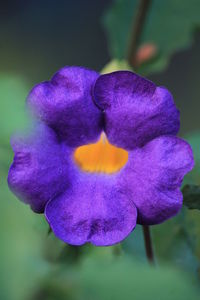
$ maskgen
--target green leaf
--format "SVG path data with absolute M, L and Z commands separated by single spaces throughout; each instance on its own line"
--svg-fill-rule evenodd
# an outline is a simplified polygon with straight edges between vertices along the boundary
M 1 93 L 0 106 L 1 115 L 0 122 L 0 126 L 1 130 L 0 135 L 0 145 L 4 144 L 9 143 L 10 135 L 16 131 L 24 129 L 27 126 L 28 120 L 27 112 L 25 110 L 25 100 L 29 90 L 29 85 L 21 78 L 19 76 L 0 74 L 0 89 Z
M 108 43 L 111 55 L 113 58 L 121 60 L 126 58 L 126 52 L 128 45 L 129 33 L 132 20 L 137 8 L 138 1 L 126 0 L 114 0 L 112 5 L 103 18 L 103 23 L 107 32 Z
M 0 298 L 6 300 L 21 300 L 28 299 L 42 277 L 45 276 L 49 268 L 48 264 L 44 261 L 42 256 L 43 246 L 43 242 L 46 237 L 46 230 L 41 229 L 42 227 L 43 217 L 40 215 L 34 214 L 28 206 L 20 202 L 8 189 L 6 181 L 6 178 L 1 178 L 0 191 L 0 239 L 1 243 L 0 252 L 0 263 L 1 293 L 2 293 Z M 39 230 L 38 228 L 40 223 L 41 225 Z
M 200 17 L 199 13 L 200 7 L 200 1 L 196 0 L 154 0 L 151 4 L 141 38 L 141 44 L 146 43 L 152 43 L 156 45 L 158 49 L 158 56 L 142 67 L 139 72 L 143 74 L 147 74 L 160 71 L 166 67 L 170 58 L 173 53 L 189 46 L 193 40 L 193 33 L 195 28 L 200 25 Z M 127 50 L 130 32 L 137 10 L 138 5 L 138 1 L 126 0 L 115 0 L 113 4 L 104 17 L 103 22 L 107 33 L 110 51 L 112 58 L 122 59 L 126 58 L 126 54 Z
M 196 286 L 194 278 L 171 267 L 159 267 L 153 268 L 146 264 L 136 262 L 136 260 L 124 257 L 110 260 L 95 258 L 87 258 L 80 266 L 75 268 L 69 267 L 64 269 L 62 266 L 49 276 L 46 281 L 43 281 L 40 288 L 43 294 L 47 295 L 46 299 L 57 299 L 62 300 L 66 299 L 87 300 L 105 300 L 156 299 L 169 300 L 173 299 L 180 300 L 186 300 L 190 299 L 195 300 L 199 298 L 199 291 Z
M 200 210 L 187 209 L 185 205 L 182 211 L 184 211 L 184 215 L 183 220 L 180 220 L 179 216 L 172 219 L 175 221 L 177 220 L 184 229 L 187 234 L 187 241 L 189 237 L 190 244 L 193 248 L 190 247 L 194 256 L 199 260 L 200 258 Z M 195 163 L 193 170 L 184 177 L 183 186 L 187 185 L 200 187 L 200 131 L 195 132 L 191 132 L 184 136 L 184 139 L 188 141 L 192 148 L 194 157 Z M 169 228 L 170 235 L 173 231 L 173 228 Z M 174 245 L 177 240 L 178 239 L 174 238 Z M 167 225 L 168 221 L 162 225 L 164 226 Z M 178 255 L 182 254 L 181 248 Z M 183 191 L 184 195 L 187 191 Z M 185 262 L 185 260 L 182 261 Z M 192 265 L 192 263 L 189 264 Z M 185 199 L 185 194 L 184 197 Z M 188 250 L 189 252 L 189 247 Z
M 108 300 L 120 299 L 155 299 L 159 296 L 164 300 L 171 299 L 173 294 L 174 299 L 186 299 L 190 295 L 194 300 L 197 296 L 195 291 L 191 285 L 189 278 L 183 276 L 173 269 L 161 268 L 155 269 L 143 264 L 139 264 L 130 259 L 122 259 L 114 262 L 96 262 L 88 261 L 83 270 L 82 271 L 81 278 L 84 286 L 85 294 L 87 291 L 87 295 L 91 295 L 91 299 L 110 299 Z M 167 282 L 167 288 L 165 287 Z M 85 299 L 87 299 L 86 295 Z
M 188 216 L 189 210 L 183 207 L 177 216 L 161 224 L 155 226 L 151 226 L 153 239 L 153 243 L 155 251 L 155 255 L 159 263 L 164 262 L 178 267 L 192 273 L 196 276 L 199 265 L 198 256 L 196 252 L 197 247 L 197 243 L 196 241 L 198 237 L 196 233 L 196 228 L 198 228 L 199 222 L 197 222 L 191 218 L 191 213 L 189 217 Z
M 188 141 L 192 148 L 195 162 L 195 165 L 192 171 L 187 174 L 184 178 L 183 185 L 187 184 L 191 184 L 200 185 L 200 132 L 194 132 L 184 136 L 184 139 Z
M 33 213 L 29 207 L 18 200 L 9 190 L 7 184 L 7 179 L 8 169 L 13 157 L 12 150 L 10 144 L 10 139 L 11 135 L 18 131 L 24 130 L 28 124 L 28 120 L 25 108 L 25 99 L 31 86 L 18 76 L 7 74 L 0 74 L 0 109 L 1 113 L 0 124 L 0 197 L 0 239 L 1 243 L 0 252 L 0 271 L 1 285 L 0 298 L 6 300 L 19 300 L 30 299 L 30 296 L 35 289 L 40 279 L 46 274 L 49 269 L 49 265 L 43 258 L 43 241 L 46 237 L 47 227 L 43 229 L 43 217 Z
M 29 87 L 28 83 L 24 82 L 24 80 L 18 76 L 10 75 L 0 74 L 0 109 L 1 113 L 0 124 L 0 174 L 1 176 L 6 173 L 10 164 L 12 160 L 12 150 L 10 144 L 10 139 L 13 134 L 19 131 L 21 131 L 27 128 L 29 124 L 28 115 L 25 109 L 25 100 L 28 93 Z
M 200 210 L 200 186 L 192 185 L 185 185 L 182 190 L 183 196 L 183 201 L 184 205 L 190 209 L 196 209 Z
M 126 254 L 128 254 L 136 259 L 140 261 L 147 261 L 145 250 L 144 240 L 142 226 L 141 226 L 138 224 L 131 234 L 121 243 L 122 247 L 122 248 Z

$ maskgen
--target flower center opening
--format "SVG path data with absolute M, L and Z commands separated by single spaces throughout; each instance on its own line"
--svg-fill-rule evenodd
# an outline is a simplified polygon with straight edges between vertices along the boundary
M 83 170 L 89 172 L 103 173 L 110 174 L 114 173 L 118 171 L 127 163 L 128 159 L 128 153 L 126 150 L 117 147 L 110 144 L 106 137 L 105 133 L 102 133 L 100 139 L 97 143 L 81 146 L 76 149 L 74 153 L 74 158 L 77 165 Z

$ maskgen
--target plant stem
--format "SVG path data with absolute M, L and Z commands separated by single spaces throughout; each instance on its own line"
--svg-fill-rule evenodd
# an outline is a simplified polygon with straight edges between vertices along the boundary
M 151 237 L 150 228 L 148 225 L 144 225 L 142 226 L 143 228 L 143 232 L 145 245 L 146 255 L 148 260 L 150 264 L 155 264 L 154 255 L 153 250 Z
M 130 38 L 129 45 L 127 53 L 127 57 L 128 61 L 131 66 L 135 67 L 136 64 L 135 59 L 137 49 L 141 36 L 148 10 L 150 6 L 151 0 L 140 0 L 138 9 L 135 20 L 133 23 L 133 25 L 130 34 Z

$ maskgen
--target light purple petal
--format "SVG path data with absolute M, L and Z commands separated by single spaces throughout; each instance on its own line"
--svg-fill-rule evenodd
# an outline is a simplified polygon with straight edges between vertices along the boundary
M 172 97 L 168 90 L 163 87 L 156 87 L 154 83 L 134 73 L 127 71 L 120 71 L 100 76 L 97 80 L 94 89 L 94 96 L 96 104 L 104 113 L 105 123 L 105 131 L 109 141 L 113 144 L 128 150 L 143 146 L 144 145 L 151 140 L 159 136 L 168 134 L 172 135 L 176 135 L 179 129 L 179 111 L 177 110 Z
M 182 195 L 180 188 L 184 175 L 192 169 L 194 164 L 193 156 L 191 148 L 187 142 L 179 138 L 171 136 L 164 136 L 155 139 L 142 148 L 139 148 L 129 153 L 129 160 L 126 166 L 123 170 L 118 184 L 122 186 L 136 206 L 138 211 L 138 218 L 137 222 L 143 224 L 157 224 L 173 216 L 178 212 L 182 205 Z
M 13 139 L 12 144 L 15 155 L 13 163 L 11 166 L 8 177 L 8 183 L 11 190 L 24 202 L 30 204 L 31 208 L 36 212 L 43 212 L 45 206 L 48 201 L 64 191 L 69 186 L 68 167 L 66 160 L 67 152 L 63 151 L 61 146 L 58 142 L 57 138 L 53 130 L 45 126 L 40 125 L 32 136 L 26 139 L 24 138 L 17 138 Z
M 99 74 L 95 72 L 81 67 L 65 67 L 56 73 L 50 81 L 41 83 L 35 86 L 30 93 L 27 100 L 29 108 L 43 121 L 55 130 L 59 136 L 60 139 L 66 141 L 69 146 L 77 146 L 96 141 L 102 129 L 102 115 L 99 109 L 94 104 L 92 100 L 92 88 Z
M 79 179 L 73 183 L 73 186 L 69 189 L 64 194 L 48 203 L 45 211 L 46 217 L 55 235 L 62 240 L 67 243 L 75 245 L 81 245 L 87 242 L 90 242 L 95 245 L 102 246 L 112 245 L 121 241 L 133 230 L 136 224 L 137 215 L 137 211 L 133 203 L 131 203 L 126 194 L 119 191 L 115 181 L 115 177 L 100 175 L 87 175 L 86 173 L 79 176 Z

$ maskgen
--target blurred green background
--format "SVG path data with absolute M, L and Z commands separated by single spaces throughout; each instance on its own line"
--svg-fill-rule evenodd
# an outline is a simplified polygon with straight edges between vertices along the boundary
M 126 53 L 132 25 L 136 17 L 139 1 L 135 0 L 66 1 L 62 0 L 10 0 L 0 2 L 0 160 L 0 300 L 44 300 L 83 299 L 91 300 L 108 299 L 199 299 L 200 265 L 200 210 L 188 210 L 185 206 L 176 217 L 160 225 L 151 227 L 156 259 L 156 267 L 149 266 L 145 254 L 142 231 L 140 226 L 124 241 L 119 246 L 96 248 L 90 245 L 75 247 L 64 244 L 48 233 L 48 227 L 42 215 L 34 214 L 29 207 L 20 202 L 12 195 L 7 186 L 7 175 L 13 156 L 9 141 L 12 134 L 17 130 L 23 129 L 28 124 L 24 106 L 26 97 L 31 87 L 38 82 L 49 79 L 56 70 L 65 65 L 81 65 L 100 71 L 105 67 L 110 71 L 126 68 L 131 68 L 126 61 Z M 186 177 L 184 183 L 200 185 L 200 123 L 199 119 L 200 101 L 200 54 L 200 0 L 153 0 L 148 11 L 138 48 L 137 54 L 141 56 L 141 48 L 154 49 L 154 53 L 149 53 L 145 59 L 137 65 L 136 71 L 146 76 L 157 84 L 166 86 L 173 93 L 175 101 L 181 112 L 181 128 L 180 135 L 189 141 L 193 147 L 196 163 L 195 169 Z

